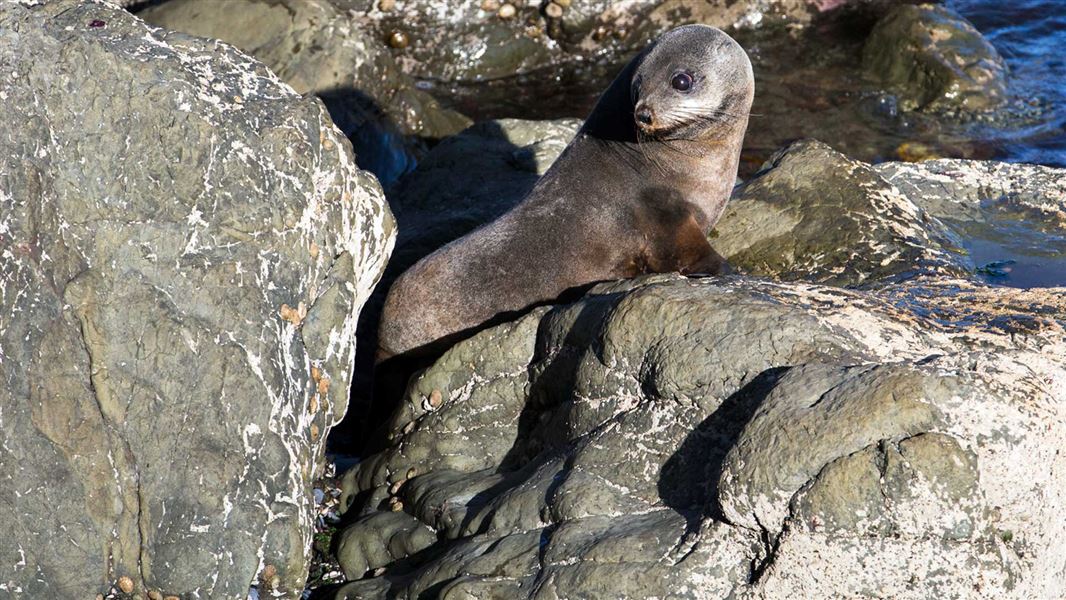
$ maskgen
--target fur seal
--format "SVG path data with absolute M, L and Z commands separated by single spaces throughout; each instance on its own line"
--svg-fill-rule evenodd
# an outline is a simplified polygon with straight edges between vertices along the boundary
M 664 33 L 631 61 L 602 95 L 574 139 L 521 203 L 494 221 L 424 257 L 397 279 L 387 295 L 379 327 L 377 363 L 393 357 L 425 356 L 534 305 L 554 301 L 569 290 L 581 289 L 593 283 L 656 272 L 720 274 L 729 267 L 707 242 L 707 234 L 719 218 L 733 188 L 754 91 L 753 67 L 741 46 L 718 28 L 691 24 Z

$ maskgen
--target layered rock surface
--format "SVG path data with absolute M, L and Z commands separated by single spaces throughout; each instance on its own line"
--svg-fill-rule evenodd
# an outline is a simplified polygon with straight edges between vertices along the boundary
M 1000 288 L 980 283 L 950 219 L 981 218 L 1021 203 L 1055 216 L 1066 210 L 1062 170 L 964 161 L 871 165 L 848 159 L 817 142 L 802 142 L 784 150 L 739 189 L 711 241 L 745 275 L 693 280 L 670 274 L 599 285 L 577 303 L 540 309 L 459 343 L 413 380 L 389 424 L 390 444 L 346 475 L 345 492 L 352 522 L 340 537 L 338 558 L 352 582 L 333 593 L 336 598 L 423 597 L 538 598 L 566 597 L 773 598 L 857 596 L 1025 598 L 1062 596 L 1066 559 L 1057 549 L 1065 530 L 1066 484 L 1056 474 L 1066 467 L 1066 290 Z M 476 190 L 463 181 L 430 183 L 428 169 L 404 185 L 460 196 Z M 462 234 L 471 211 L 460 209 L 437 224 Z M 484 144 L 482 160 L 524 151 Z M 499 122 L 509 140 L 522 123 Z M 462 148 L 441 149 L 460 163 Z
M 358 312 L 384 268 L 395 234 L 378 182 L 355 167 L 350 146 L 318 100 L 302 98 L 259 63 L 229 46 L 155 29 L 109 3 L 71 0 L 40 3 L 8 1 L 0 2 L 0 111 L 7 126 L 0 135 L 0 502 L 0 598 L 92 597 L 126 576 L 137 594 L 244 599 L 253 585 L 280 597 L 298 597 L 306 577 L 313 503 L 310 482 L 321 470 L 325 434 L 346 411 Z

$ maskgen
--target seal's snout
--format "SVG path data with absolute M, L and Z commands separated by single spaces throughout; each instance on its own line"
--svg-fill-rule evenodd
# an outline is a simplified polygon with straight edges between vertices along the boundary
M 650 129 L 654 123 L 654 111 L 646 105 L 638 105 L 635 111 L 635 118 L 639 126 L 643 129 Z

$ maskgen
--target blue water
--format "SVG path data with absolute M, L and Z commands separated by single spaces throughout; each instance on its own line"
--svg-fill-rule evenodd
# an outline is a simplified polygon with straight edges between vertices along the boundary
M 1066 167 L 1066 57 L 1066 0 L 950 0 L 946 3 L 967 18 L 992 43 L 1005 59 L 1010 69 L 1011 91 L 1019 97 L 1035 101 L 1043 108 L 1042 115 L 1035 123 L 1021 128 L 999 132 L 996 136 L 995 145 L 1004 160 Z

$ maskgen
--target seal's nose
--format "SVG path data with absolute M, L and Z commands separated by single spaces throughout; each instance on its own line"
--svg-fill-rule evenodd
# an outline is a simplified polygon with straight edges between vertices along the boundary
M 654 112 L 647 105 L 638 107 L 635 113 L 635 117 L 638 122 L 639 123 L 644 126 L 651 126 L 654 120 Z

